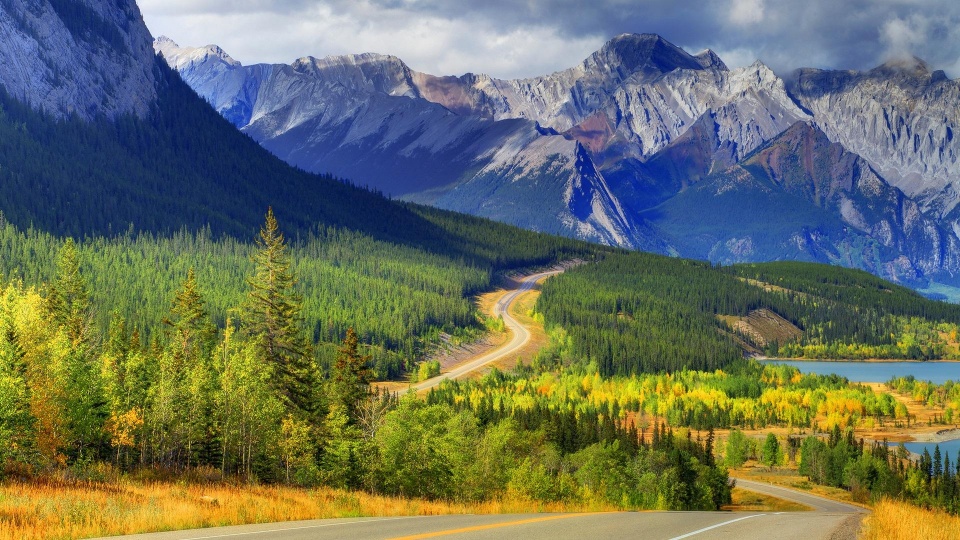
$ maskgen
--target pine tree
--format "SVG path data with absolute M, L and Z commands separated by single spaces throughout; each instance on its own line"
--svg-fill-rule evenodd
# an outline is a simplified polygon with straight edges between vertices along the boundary
M 242 319 L 243 328 L 246 334 L 256 341 L 259 357 L 273 367 L 274 375 L 271 379 L 274 389 L 286 403 L 288 407 L 293 407 L 305 412 L 312 412 L 315 408 L 314 390 L 316 379 L 316 368 L 312 359 L 311 348 L 305 337 L 301 312 L 301 298 L 294 290 L 296 282 L 291 270 L 291 260 L 284 237 L 279 228 L 271 207 L 267 213 L 265 223 L 257 240 L 257 250 L 252 259 L 255 265 L 254 275 L 247 280 L 249 289 Z
M 99 367 L 95 361 L 93 348 L 96 340 L 92 328 L 93 314 L 86 281 L 80 272 L 79 255 L 73 240 L 68 238 L 58 252 L 57 274 L 46 298 L 46 310 L 51 322 L 66 332 L 70 348 L 65 360 L 65 390 L 66 400 L 64 404 L 68 430 L 72 438 L 72 450 L 79 456 L 84 456 L 88 448 L 104 445 L 102 428 L 107 416 L 107 405 L 103 392 L 103 383 Z
M 331 383 L 331 396 L 334 402 L 343 406 L 352 422 L 358 419 L 358 410 L 363 400 L 368 396 L 370 391 L 369 386 L 372 375 L 367 365 L 371 357 L 359 354 L 359 338 L 351 326 L 348 330 L 339 352 L 333 369 Z
M 176 378 L 174 384 L 178 386 L 174 391 L 181 396 L 176 411 L 185 441 L 187 462 L 212 463 L 219 433 L 213 423 L 214 380 L 211 356 L 215 345 L 216 329 L 206 311 L 205 304 L 198 287 L 194 270 L 191 266 L 187 276 L 172 302 L 170 314 L 163 322 L 171 327 L 168 345 L 171 354 L 173 374 Z
M 209 356 L 215 344 L 216 328 L 210 320 L 205 308 L 205 303 L 199 291 L 194 269 L 191 267 L 186 278 L 172 303 L 170 314 L 163 322 L 171 327 L 170 345 L 182 362 L 190 363 Z
M 72 343 L 76 346 L 83 344 L 89 339 L 89 330 L 92 317 L 88 291 L 86 282 L 80 272 L 79 255 L 74 242 L 72 238 L 68 238 L 60 249 L 58 254 L 56 279 L 50 287 L 46 305 L 49 314 L 53 321 L 65 329 Z

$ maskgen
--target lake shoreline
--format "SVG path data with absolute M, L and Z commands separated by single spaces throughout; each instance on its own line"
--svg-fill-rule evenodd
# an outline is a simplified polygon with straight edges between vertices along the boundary
M 952 428 L 948 428 L 933 432 L 928 432 L 914 433 L 912 442 L 923 443 L 943 443 L 960 439 L 960 427 L 956 427 Z
M 796 367 L 801 373 L 826 375 L 835 374 L 845 378 L 854 383 L 868 383 L 872 382 L 885 383 L 894 378 L 912 376 L 919 381 L 929 381 L 935 384 L 942 384 L 949 380 L 956 382 L 960 381 L 960 362 L 928 361 L 889 361 L 879 362 L 857 361 L 824 361 L 802 360 L 768 359 L 761 363 L 773 365 L 778 364 Z
M 829 363 L 852 363 L 875 364 L 898 363 L 925 364 L 960 364 L 960 360 L 951 360 L 947 359 L 929 360 L 897 359 L 888 358 L 884 359 L 877 358 L 873 359 L 821 359 L 799 358 L 786 358 L 757 356 L 753 356 L 754 359 L 761 362 L 806 362 Z

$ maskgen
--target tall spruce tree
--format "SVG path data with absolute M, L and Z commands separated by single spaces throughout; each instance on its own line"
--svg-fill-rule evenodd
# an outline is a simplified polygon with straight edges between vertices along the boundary
M 350 419 L 355 422 L 358 418 L 358 413 L 362 400 L 369 395 L 372 375 L 367 365 L 371 357 L 359 354 L 359 337 L 352 327 L 348 331 L 337 356 L 332 372 L 331 383 L 332 387 L 331 392 L 333 401 L 342 405 L 347 412 Z
M 71 341 L 75 347 L 85 344 L 90 338 L 89 332 L 91 325 L 92 315 L 87 284 L 80 272 L 79 255 L 75 244 L 72 238 L 68 238 L 58 252 L 57 269 L 57 274 L 53 283 L 50 287 L 46 302 L 47 310 L 52 320 L 66 330 Z
M 163 320 L 170 328 L 167 346 L 169 354 L 163 364 L 169 368 L 173 377 L 173 394 L 181 396 L 175 402 L 174 416 L 185 446 L 187 465 L 198 463 L 213 464 L 219 436 L 213 421 L 215 383 L 213 375 L 212 353 L 215 346 L 216 330 L 206 311 L 204 300 L 199 290 L 194 270 L 191 266 L 184 281 L 172 302 L 169 316 Z
M 65 332 L 69 340 L 69 350 L 61 367 L 65 376 L 63 380 L 65 400 L 63 404 L 67 430 L 71 439 L 70 450 L 74 457 L 84 457 L 90 449 L 104 446 L 105 442 L 102 429 L 107 413 L 107 404 L 104 397 L 102 377 L 95 358 L 96 339 L 92 324 L 93 314 L 87 283 L 80 271 L 79 254 L 73 239 L 68 238 L 59 250 L 57 264 L 57 275 L 48 292 L 45 308 L 50 321 Z
M 190 267 L 187 276 L 173 300 L 169 316 L 163 320 L 171 329 L 170 338 L 170 346 L 183 362 L 190 363 L 198 359 L 209 356 L 215 344 L 216 328 L 211 321 L 206 311 L 205 304 L 198 287 L 194 269 Z
M 295 290 L 296 281 L 291 270 L 291 260 L 284 237 L 280 231 L 271 207 L 257 239 L 257 250 L 252 259 L 255 265 L 254 275 L 247 280 L 249 289 L 243 312 L 242 323 L 245 333 L 256 341 L 259 358 L 273 366 L 274 374 L 271 379 L 273 387 L 288 405 L 307 413 L 315 412 L 316 405 L 315 394 L 317 377 L 310 344 L 305 336 L 303 319 L 301 313 L 302 300 Z

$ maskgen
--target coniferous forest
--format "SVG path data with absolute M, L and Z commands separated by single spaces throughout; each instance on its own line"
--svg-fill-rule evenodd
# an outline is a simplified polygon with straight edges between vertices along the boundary
M 600 262 L 575 268 L 545 283 L 537 307 L 547 323 L 564 329 L 572 339 L 574 356 L 596 364 L 603 375 L 621 375 L 685 369 L 711 370 L 723 367 L 743 356 L 743 343 L 752 337 L 735 333 L 719 316 L 745 316 L 759 309 L 770 310 L 798 328 L 801 337 L 788 343 L 769 343 L 764 349 L 772 356 L 823 358 L 900 358 L 923 359 L 958 357 L 956 347 L 949 349 L 941 334 L 955 333 L 960 323 L 960 306 L 929 300 L 910 290 L 863 272 L 809 263 L 769 263 L 715 268 L 708 263 L 641 253 L 609 254 Z

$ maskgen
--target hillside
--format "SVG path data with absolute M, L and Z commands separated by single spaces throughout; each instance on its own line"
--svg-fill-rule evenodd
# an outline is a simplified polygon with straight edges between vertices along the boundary
M 524 231 L 477 218 L 391 201 L 376 193 L 288 166 L 238 131 L 208 106 L 150 48 L 150 38 L 132 1 L 115 8 L 98 2 L 72 4 L 56 2 L 25 12 L 20 5 L 2 3 L 2 26 L 21 38 L 0 45 L 5 55 L 16 46 L 32 51 L 38 61 L 75 52 L 75 41 L 83 44 L 84 64 L 69 66 L 80 74 L 55 80 L 76 103 L 35 103 L 21 99 L 27 90 L 13 66 L 0 71 L 0 277 L 23 279 L 27 285 L 42 286 L 54 277 L 56 255 L 68 236 L 80 239 L 80 268 L 91 278 L 97 331 L 105 334 L 115 318 L 138 330 L 143 339 L 160 338 L 159 325 L 176 289 L 194 266 L 214 320 L 221 326 L 242 298 L 256 232 L 271 207 L 294 248 L 309 327 L 323 362 L 329 362 L 349 327 L 354 327 L 371 349 L 379 377 L 397 376 L 412 365 L 439 331 L 474 333 L 481 325 L 468 297 L 490 286 L 493 273 L 511 268 L 543 265 L 595 251 L 586 244 Z M 104 100 L 139 70 L 147 72 L 142 107 L 76 109 L 88 96 L 70 85 L 99 79 Z M 70 43 L 44 39 L 37 26 L 69 29 Z
M 545 283 L 537 307 L 549 327 L 560 329 L 569 337 L 568 356 L 593 365 L 604 376 L 673 371 L 681 369 L 710 371 L 728 366 L 752 351 L 761 350 L 768 354 L 812 358 L 898 358 L 921 359 L 943 358 L 949 355 L 944 336 L 960 326 L 960 306 L 926 299 L 915 292 L 861 271 L 801 262 L 764 263 L 714 268 L 708 263 L 640 253 L 610 254 L 597 263 L 569 270 Z M 752 331 L 738 331 L 736 320 L 765 319 L 778 328 L 770 340 Z

